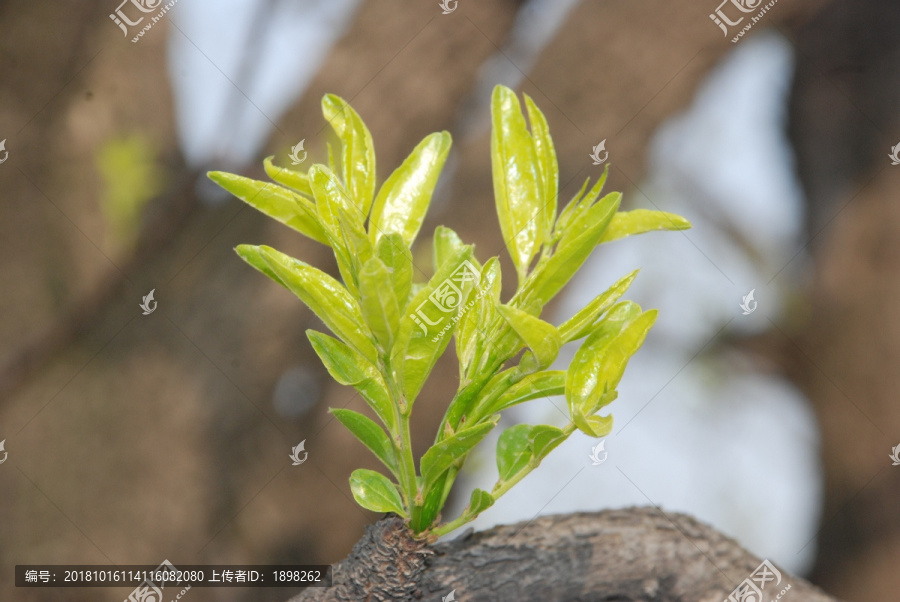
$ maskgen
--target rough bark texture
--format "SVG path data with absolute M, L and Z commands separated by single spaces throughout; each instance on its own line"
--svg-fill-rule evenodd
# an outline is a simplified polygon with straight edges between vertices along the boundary
M 467 602 L 504 600 L 595 601 L 721 602 L 763 562 L 729 538 L 687 515 L 666 513 L 654 508 L 634 508 L 619 510 L 540 517 L 532 521 L 497 527 L 480 533 L 469 533 L 448 542 L 426 547 L 413 540 L 398 517 L 389 517 L 369 527 L 348 558 L 334 566 L 334 587 L 307 590 L 289 602 L 420 600 L 437 602 L 454 590 L 456 599 Z M 766 600 L 773 599 L 787 587 L 792 602 L 823 602 L 835 600 L 801 579 L 783 572 L 780 584 L 769 583 L 763 591 Z

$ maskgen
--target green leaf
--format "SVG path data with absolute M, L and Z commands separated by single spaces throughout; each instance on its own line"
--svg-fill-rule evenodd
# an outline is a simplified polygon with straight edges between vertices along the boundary
M 369 235 L 374 245 L 385 234 L 397 233 L 401 235 L 407 246 L 411 246 L 422 224 L 451 145 L 450 133 L 442 132 L 429 135 L 418 145 L 400 167 L 395 170 L 382 186 L 375 200 L 370 218 Z
M 322 100 L 323 115 L 329 122 L 342 143 L 341 162 L 344 184 L 348 193 L 363 216 L 367 216 L 373 201 L 376 171 L 374 145 L 369 131 L 356 111 L 345 101 L 336 95 L 328 94 Z
M 323 272 L 305 263 L 266 246 L 258 246 L 258 250 L 264 260 L 285 286 L 297 296 L 342 340 L 353 347 L 371 362 L 376 362 L 377 355 L 371 336 L 366 327 L 358 304 L 343 286 L 337 281 Z
M 627 290 L 635 278 L 639 270 L 634 270 L 616 282 L 607 290 L 596 297 L 585 307 L 559 327 L 559 332 L 564 342 L 576 340 L 585 336 L 594 329 L 597 319 L 617 301 Z
M 385 431 L 373 421 L 364 415 L 351 410 L 331 408 L 330 412 L 380 460 L 396 477 L 399 473 L 395 448 Z
M 557 211 L 558 183 L 559 172 L 556 152 L 549 130 L 549 126 L 544 115 L 526 93 L 525 98 L 526 108 L 534 142 L 543 192 L 541 200 L 543 218 L 542 223 L 543 232 L 542 237 L 546 242 L 551 238 Z
M 542 241 L 543 223 L 543 191 L 534 142 L 527 128 L 518 99 L 512 90 L 503 86 L 496 86 L 492 98 L 492 126 L 491 148 L 494 190 L 497 210 L 503 238 L 518 273 L 520 283 L 524 281 L 530 263 Z
M 298 194 L 272 183 L 258 181 L 233 174 L 213 171 L 207 174 L 211 180 L 243 201 L 269 216 L 314 240 L 327 245 L 329 241 L 318 219 L 315 207 L 312 202 Z
M 473 447 L 478 444 L 497 423 L 500 416 L 496 416 L 489 421 L 467 428 L 462 429 L 452 436 L 445 439 L 429 448 L 420 460 L 420 471 L 423 479 L 425 492 L 430 490 L 440 476 L 456 462 L 464 458 Z
M 498 485 L 513 478 L 517 474 L 529 465 L 535 467 L 554 449 L 567 438 L 566 433 L 559 428 L 547 425 L 534 425 L 520 424 L 509 428 L 502 433 L 498 441 L 497 452 L 497 460 L 499 475 Z
M 354 498 L 360 506 L 369 510 L 382 513 L 393 512 L 403 517 L 407 517 L 407 513 L 403 509 L 403 504 L 399 493 L 395 484 L 382 474 L 371 470 L 363 469 L 353 470 L 350 480 L 350 486 Z
M 548 425 L 536 425 L 532 429 L 529 435 L 529 447 L 531 448 L 533 456 L 533 461 L 539 462 L 567 438 L 567 435 L 559 428 Z
M 387 268 L 379 258 L 373 257 L 365 263 L 359 275 L 359 285 L 360 305 L 364 319 L 384 350 L 389 353 L 392 347 L 399 323 L 399 308 Z
M 476 517 L 485 510 L 492 506 L 495 500 L 489 492 L 476 488 L 471 495 L 469 505 L 464 513 L 469 516 Z
M 518 404 L 535 399 L 564 394 L 565 390 L 565 384 L 566 372 L 561 370 L 535 372 L 526 376 L 520 381 L 509 388 L 482 410 L 478 409 L 478 415 L 490 415 L 501 411 Z
M 553 255 L 531 275 L 517 294 L 517 307 L 527 302 L 536 302 L 543 306 L 555 296 L 581 266 L 601 239 L 603 233 L 618 208 L 621 198 L 620 193 L 612 193 L 599 201 L 577 219 L 564 233 Z
M 659 211 L 639 209 L 625 212 L 619 212 L 614 216 L 602 238 L 601 243 L 608 242 L 629 236 L 659 230 L 683 230 L 691 228 L 691 224 L 687 219 L 675 214 Z
M 459 391 L 450 404 L 445 414 L 445 423 L 455 430 L 461 423 L 471 425 L 480 423 L 484 418 L 492 414 L 486 409 L 491 406 L 493 401 L 523 377 L 518 367 L 512 367 L 502 371 L 488 375 L 489 369 L 480 374 L 481 380 L 470 383 Z M 448 431 L 441 431 L 440 437 L 446 436 Z
M 474 268 L 470 261 L 473 247 L 467 246 L 440 267 L 426 285 L 414 295 L 408 306 L 406 315 L 401 318 L 399 332 L 391 354 L 391 366 L 405 400 L 411 405 L 431 371 L 437 359 L 444 351 L 451 338 L 456 325 L 455 317 L 460 298 L 460 287 L 467 276 L 471 275 Z
M 395 411 L 385 382 L 379 370 L 371 363 L 347 345 L 325 334 L 309 329 L 306 335 L 331 376 L 340 384 L 352 386 L 356 389 L 383 423 L 390 429 L 395 424 Z
M 431 488 L 425 491 L 423 504 L 419 512 L 418 519 L 414 518 L 410 523 L 410 527 L 417 532 L 424 530 L 434 523 L 445 503 L 454 480 L 451 476 L 450 471 L 445 471 L 434 483 Z
M 313 196 L 308 177 L 306 173 L 275 165 L 273 161 L 274 156 L 270 156 L 264 159 L 264 168 L 268 176 L 273 180 L 298 192 L 311 198 Z
M 627 302 L 618 304 L 587 339 L 575 355 L 568 369 L 566 381 L 566 399 L 573 418 L 577 415 L 589 416 L 611 400 L 606 394 L 613 392 L 621 379 L 628 361 L 641 345 L 656 317 L 656 311 L 652 310 L 636 315 L 636 304 Z
M 558 331 L 553 325 L 514 307 L 499 305 L 497 309 L 503 317 L 510 325 L 533 354 L 524 358 L 521 364 L 523 370 L 533 372 L 547 367 L 556 359 L 562 342 Z
M 391 283 L 400 311 L 404 312 L 408 303 L 412 282 L 413 265 L 411 252 L 399 234 L 394 233 L 380 238 L 376 247 L 376 255 L 385 265 L 389 272 Z
M 496 455 L 500 481 L 506 481 L 510 479 L 529 463 L 532 453 L 529 447 L 529 437 L 532 427 L 526 424 L 519 424 L 506 429 L 499 437 Z

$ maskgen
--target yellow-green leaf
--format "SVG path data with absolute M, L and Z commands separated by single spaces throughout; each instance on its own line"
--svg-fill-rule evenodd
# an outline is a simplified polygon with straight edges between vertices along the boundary
M 467 304 L 474 300 L 474 304 L 463 317 L 458 331 L 456 344 L 462 379 L 472 366 L 476 364 L 484 350 L 485 345 L 489 343 L 486 339 L 485 328 L 494 322 L 501 291 L 501 270 L 499 261 L 497 257 L 493 257 L 484 264 L 479 284 L 475 289 L 474 295 L 470 295 Z
M 602 190 L 607 180 L 609 171 L 609 164 L 606 164 L 603 173 L 589 192 L 585 195 L 584 191 L 590 179 L 587 179 L 579 192 L 566 206 L 560 214 L 555 226 L 554 236 L 557 237 L 563 233 L 569 231 L 569 226 L 582 216 L 584 212 L 592 206 Z
M 414 295 L 405 314 L 401 317 L 399 332 L 391 354 L 391 366 L 394 372 L 394 378 L 399 385 L 406 401 L 411 404 L 421 389 L 439 356 L 444 352 L 456 326 L 456 313 L 461 300 L 462 288 L 469 279 L 481 276 L 473 272 L 474 266 L 470 261 L 472 250 L 471 246 L 466 246 L 441 266 L 425 286 Z
M 512 90 L 503 86 L 496 86 L 492 98 L 492 126 L 491 149 L 494 191 L 498 215 L 503 238 L 518 273 L 520 283 L 524 280 L 530 263 L 543 240 L 543 206 L 541 202 L 543 190 L 534 142 L 527 128 L 518 99 Z
M 288 288 L 278 275 L 274 272 L 262 256 L 257 246 L 242 244 L 235 248 L 236 253 L 247 263 L 283 287 Z
M 572 416 L 573 421 L 579 430 L 591 437 L 603 437 L 607 435 L 612 431 L 613 423 L 613 419 L 612 415 L 604 416 L 587 416 L 579 412 Z
M 329 122 L 342 143 L 341 156 L 341 163 L 344 184 L 348 193 L 363 216 L 368 215 L 374 196 L 376 171 L 374 145 L 369 131 L 356 111 L 345 101 L 336 95 L 328 94 L 322 100 L 323 115 Z
M 449 228 L 444 226 L 439 226 L 434 230 L 433 243 L 433 264 L 435 271 L 450 258 L 459 252 L 465 246 L 456 232 Z
M 366 327 L 358 304 L 344 287 L 337 281 L 323 272 L 299 260 L 266 246 L 258 246 L 261 256 L 285 286 L 301 299 L 340 339 L 353 347 L 371 362 L 375 362 L 377 357 L 371 334 Z
M 269 216 L 316 241 L 328 245 L 329 241 L 319 221 L 315 207 L 312 202 L 300 195 L 276 184 L 258 181 L 233 174 L 213 171 L 207 174 L 211 180 L 243 201 Z
M 593 299 L 590 303 L 559 327 L 559 332 L 564 342 L 576 340 L 585 336 L 594 329 L 596 323 L 600 316 L 614 304 L 627 290 L 639 271 L 635 270 L 620 279 L 604 292 Z
M 601 243 L 608 242 L 629 236 L 659 230 L 683 230 L 691 228 L 691 223 L 686 219 L 678 215 L 661 211 L 639 209 L 625 212 L 618 212 L 611 221 L 602 238 Z
M 531 372 L 545 368 L 551 364 L 556 359 L 562 342 L 558 331 L 553 325 L 514 307 L 500 304 L 497 309 L 532 353 L 530 356 L 526 355 L 521 364 L 523 370 Z
M 307 334 L 313 348 L 332 377 L 340 384 L 352 386 L 356 389 L 386 427 L 393 428 L 395 421 L 395 411 L 385 382 L 379 370 L 370 362 L 347 345 L 332 337 L 310 329 Z
M 273 161 L 274 156 L 270 156 L 264 159 L 264 168 L 268 176 L 276 182 L 311 198 L 313 197 L 309 182 L 308 175 L 305 173 L 282 167 L 275 165 Z
M 517 295 L 518 300 L 517 307 L 527 302 L 534 302 L 543 305 L 553 298 L 581 266 L 599 242 L 605 229 L 618 208 L 621 198 L 620 193 L 612 193 L 599 201 L 577 218 L 563 235 L 553 255 L 530 276 Z
M 513 406 L 530 400 L 563 394 L 565 390 L 565 384 L 566 372 L 561 370 L 543 371 L 530 374 L 509 388 L 496 398 L 484 409 L 478 409 L 478 416 L 487 415 L 499 412 Z
M 363 266 L 359 274 L 359 289 L 360 305 L 364 319 L 385 352 L 389 353 L 398 329 L 400 313 L 397 301 L 387 268 L 383 262 L 376 257 L 372 257 Z
M 380 238 L 376 247 L 376 255 L 385 265 L 388 270 L 395 295 L 401 312 L 405 311 L 409 298 L 412 282 L 413 265 L 411 252 L 399 234 L 394 233 Z
M 588 417 L 610 400 L 607 395 L 615 390 L 623 374 L 628 361 L 641 345 L 656 317 L 656 310 L 640 313 L 636 304 L 624 302 L 617 305 L 600 323 L 596 331 L 589 336 L 573 358 L 567 373 L 566 386 L 567 403 L 574 418 L 578 413 Z
M 538 162 L 543 194 L 541 198 L 542 212 L 543 240 L 548 241 L 551 237 L 557 211 L 558 183 L 558 163 L 554 145 L 549 130 L 549 126 L 544 115 L 530 97 L 526 93 L 525 102 Z
M 418 145 L 400 167 L 395 170 L 382 186 L 375 200 L 370 218 L 369 235 L 374 245 L 384 234 L 397 233 L 401 235 L 407 246 L 411 246 L 422 224 L 451 145 L 450 133 L 442 132 L 429 135 Z
M 345 283 L 352 293 L 357 293 L 359 272 L 363 264 L 375 254 L 364 228 L 362 214 L 354 204 L 333 172 L 323 165 L 313 165 L 309 171 L 310 185 L 314 195 L 320 221 L 334 250 L 338 265 Z

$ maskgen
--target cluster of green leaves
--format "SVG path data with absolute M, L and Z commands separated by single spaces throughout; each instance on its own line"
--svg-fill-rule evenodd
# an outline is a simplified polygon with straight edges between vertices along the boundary
M 518 276 L 518 291 L 505 303 L 501 301 L 501 268 L 497 256 L 481 264 L 451 228 L 437 227 L 433 238 L 434 273 L 426 282 L 415 282 L 411 247 L 420 229 L 452 141 L 447 131 L 427 136 L 376 191 L 374 150 L 370 133 L 357 113 L 342 99 L 328 94 L 321 105 L 341 144 L 339 163 L 329 147 L 328 166 L 315 164 L 305 173 L 275 166 L 270 156 L 263 165 L 273 184 L 215 171 L 209 177 L 239 198 L 304 235 L 333 249 L 343 283 L 310 265 L 265 246 L 241 245 L 235 250 L 248 263 L 298 296 L 336 336 L 308 330 L 309 340 L 331 375 L 341 384 L 355 387 L 378 421 L 349 409 L 332 409 L 332 414 L 375 454 L 395 479 L 365 468 L 354 471 L 349 481 L 355 500 L 367 510 L 400 514 L 416 533 L 441 535 L 473 519 L 534 468 L 576 429 L 596 438 L 610 433 L 613 418 L 597 413 L 614 399 L 627 362 L 643 342 L 657 315 L 621 298 L 637 273 L 625 276 L 558 327 L 540 318 L 542 308 L 562 289 L 598 244 L 651 230 L 688 228 L 690 223 L 678 216 L 658 211 L 619 211 L 620 192 L 600 196 L 608 171 L 588 190 L 589 179 L 561 213 L 557 212 L 558 165 L 546 118 L 526 95 L 527 124 L 514 91 L 498 85 L 492 97 L 492 154 L 494 189 L 501 230 Z M 476 489 L 465 512 L 453 521 L 440 524 L 440 511 L 468 454 L 496 426 L 502 411 L 529 400 L 565 393 L 571 421 L 565 427 L 519 424 L 501 433 L 497 448 L 498 481 L 490 492 Z M 447 409 L 433 446 L 416 463 L 411 449 L 410 416 L 417 394 L 453 337 L 459 362 L 460 385 Z M 584 339 L 568 370 L 550 370 L 562 344 Z M 444 297 L 449 282 L 458 283 L 450 312 L 442 315 L 430 301 Z M 424 306 L 432 313 L 426 324 L 415 315 Z M 465 265 L 469 280 L 454 278 Z

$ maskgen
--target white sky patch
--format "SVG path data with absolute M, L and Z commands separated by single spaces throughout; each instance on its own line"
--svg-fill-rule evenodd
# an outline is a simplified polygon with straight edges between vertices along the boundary
M 243 0 L 184 0 L 168 15 L 176 26 L 169 31 L 169 70 L 172 83 L 180 145 L 189 163 L 195 167 L 216 163 L 218 168 L 237 168 L 255 159 L 281 116 L 301 96 L 355 13 L 360 0 L 302 0 L 269 2 L 247 2 Z M 253 32 L 258 17 L 262 19 L 263 26 Z M 297 142 L 308 134 L 296 132 Z M 248 57 L 252 64 L 243 66 Z

